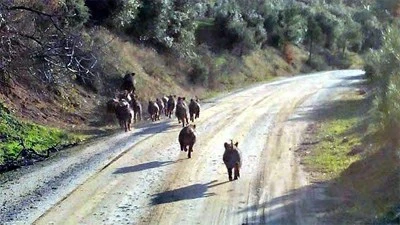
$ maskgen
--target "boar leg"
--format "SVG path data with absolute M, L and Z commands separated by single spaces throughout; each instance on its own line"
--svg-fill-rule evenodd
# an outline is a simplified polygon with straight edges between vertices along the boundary
M 236 164 L 234 168 L 234 179 L 236 180 L 240 177 L 239 166 Z
M 191 145 L 189 145 L 189 151 L 192 152 L 193 152 L 193 144 Z
M 228 170 L 229 181 L 232 181 L 232 168 L 228 168 L 227 170 Z

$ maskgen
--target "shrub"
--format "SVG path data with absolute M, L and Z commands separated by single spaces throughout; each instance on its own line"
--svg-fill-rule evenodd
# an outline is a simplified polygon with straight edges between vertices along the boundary
M 219 31 L 220 38 L 224 39 L 224 48 L 231 50 L 232 53 L 239 56 L 246 54 L 255 49 L 261 46 L 267 38 L 267 34 L 263 26 L 263 20 L 261 16 L 255 13 L 251 13 L 243 16 L 240 12 L 234 12 L 226 14 L 221 12 L 216 15 L 215 21 L 215 30 Z
M 123 28 L 127 26 L 131 23 L 133 18 L 135 18 L 137 13 L 137 9 L 139 6 L 139 0 L 86 0 L 85 2 L 87 6 L 90 10 L 91 18 L 90 18 L 94 23 L 101 24 L 106 24 L 111 27 Z
M 364 68 L 365 74 L 367 78 L 370 82 L 375 82 L 378 74 L 379 66 L 379 58 L 378 60 L 379 54 L 378 56 L 377 51 L 369 50 L 371 51 L 364 55 L 364 63 L 365 61 Z
M 125 29 L 129 27 L 137 16 L 140 4 L 138 0 L 124 0 L 126 1 L 122 1 L 122 3 L 117 4 L 116 9 L 112 14 L 112 15 L 109 20 L 110 25 L 114 27 L 114 26 L 122 29 Z
M 65 0 L 63 7 L 65 12 L 66 12 L 66 19 L 65 21 L 69 27 L 74 27 L 72 28 L 80 27 L 85 23 L 86 23 L 89 18 L 89 10 L 87 6 L 85 5 L 85 1 L 83 0 Z
M 209 71 L 208 67 L 199 59 L 195 59 L 192 63 L 192 68 L 188 75 L 189 81 L 194 84 L 199 84 L 204 86 L 208 86 Z
M 397 146 L 400 144 L 398 135 L 400 132 L 400 104 L 399 106 L 400 98 L 400 60 L 397 53 L 400 51 L 400 29 L 395 26 L 391 26 L 384 32 L 384 41 L 382 49 L 378 52 L 377 52 L 373 62 L 377 67 L 370 67 L 368 72 L 370 73 L 375 72 L 374 81 L 377 88 L 375 95 L 375 116 L 378 126 L 378 133 L 384 143 L 391 143 Z
M 317 71 L 322 71 L 327 69 L 328 67 L 327 63 L 325 61 L 324 57 L 323 57 L 319 55 L 314 55 L 314 57 L 313 57 L 308 61 L 307 62 L 310 67 Z
M 361 25 L 362 39 L 362 50 L 367 50 L 371 48 L 374 49 L 378 49 L 381 47 L 382 43 L 382 31 L 381 33 L 382 28 L 380 23 L 377 18 L 370 10 L 365 9 L 355 12 L 352 18 Z

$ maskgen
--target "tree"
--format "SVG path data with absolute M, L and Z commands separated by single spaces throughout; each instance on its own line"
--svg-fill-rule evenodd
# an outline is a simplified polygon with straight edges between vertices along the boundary
M 280 19 L 278 23 L 281 28 L 281 39 L 285 42 L 289 42 L 297 44 L 303 41 L 307 28 L 307 23 L 303 16 L 299 7 L 294 4 L 288 4 L 280 14 Z
M 307 28 L 307 22 L 304 18 L 302 10 L 297 4 L 293 3 L 285 4 L 273 3 L 269 2 L 264 4 L 260 10 L 260 13 L 264 19 L 263 26 L 264 24 L 264 28 L 268 34 L 269 43 L 275 47 L 282 46 L 283 44 L 288 42 L 297 44 L 302 42 L 305 36 Z
M 347 18 L 344 23 L 344 28 L 342 32 L 339 37 L 338 43 L 338 47 L 342 49 L 342 54 L 344 54 L 347 48 L 352 48 L 350 49 L 356 52 L 358 52 L 361 48 L 362 36 L 361 29 L 361 25 L 349 18 Z
M 367 50 L 371 48 L 374 49 L 379 49 L 381 46 L 383 41 L 382 28 L 380 23 L 375 15 L 373 15 L 372 11 L 367 9 L 362 9 L 362 10 L 355 12 L 352 17 L 354 21 L 358 22 L 361 26 L 362 37 L 361 50 Z
M 1 39 L 3 40 L 0 44 L 0 76 L 5 83 L 24 78 L 49 85 L 61 85 L 68 79 L 75 79 L 81 83 L 94 88 L 93 82 L 96 75 L 93 70 L 97 63 L 96 55 L 86 46 L 84 39 L 78 31 L 87 20 L 88 16 L 82 0 L 67 0 L 59 4 L 50 0 L 46 5 L 40 1 L 32 1 L 23 5 L 15 5 L 11 2 L 4 2 L 0 3 L 0 16 L 1 20 L 0 31 Z
M 132 20 L 131 26 L 128 30 L 128 33 L 136 37 L 141 41 L 149 43 L 155 46 L 160 50 L 169 50 L 176 51 L 177 54 L 190 55 L 194 45 L 195 40 L 194 35 L 195 25 L 193 22 L 194 18 L 193 17 L 195 13 L 191 11 L 191 2 L 184 0 L 175 0 L 171 1 L 159 0 L 142 0 L 140 5 L 137 9 L 137 16 Z
M 320 28 L 324 36 L 324 47 L 330 49 L 331 51 L 333 47 L 336 42 L 336 40 L 338 37 L 338 28 L 339 24 L 338 19 L 327 11 L 322 11 L 318 13 L 317 13 L 315 17 L 316 22 L 317 21 Z
M 322 39 L 322 31 L 317 22 L 313 16 L 310 16 L 308 19 L 307 25 L 306 40 L 308 41 L 309 47 L 309 55 L 308 62 L 311 62 L 312 58 L 313 46 L 314 44 L 320 42 Z

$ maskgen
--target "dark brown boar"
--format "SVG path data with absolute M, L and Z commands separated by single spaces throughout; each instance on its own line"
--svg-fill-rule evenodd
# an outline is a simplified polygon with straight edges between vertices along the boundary
M 111 98 L 108 102 L 107 100 L 106 107 L 108 113 L 115 113 L 119 102 L 118 99 L 114 98 L 112 100 Z
M 168 109 L 167 111 L 168 103 L 168 97 L 167 96 L 163 96 L 162 99 L 162 100 L 164 104 L 164 112 L 165 116 L 169 116 L 167 114 Z
M 137 121 L 141 121 L 142 115 L 142 106 L 136 95 L 135 94 L 132 98 L 131 105 L 132 108 L 134 113 L 134 122 L 136 123 Z
M 196 119 L 199 118 L 200 110 L 200 105 L 197 98 L 196 100 L 192 99 L 191 99 L 189 105 L 189 111 L 190 119 L 193 123 L 195 118 Z
M 182 122 L 182 126 L 185 127 L 185 122 L 186 120 L 186 125 L 189 124 L 188 119 L 188 113 L 187 106 L 185 102 L 185 97 L 178 97 L 178 101 L 177 102 L 175 114 L 178 119 L 179 124 L 181 122 Z
M 167 108 L 167 115 L 170 119 L 171 118 L 172 114 L 175 109 L 176 103 L 176 99 L 175 101 L 176 96 L 175 95 L 171 95 L 168 97 Z
M 129 103 L 125 99 L 121 99 L 123 100 L 120 100 L 116 108 L 116 116 L 118 120 L 121 127 L 124 128 L 125 132 L 130 131 L 131 129 L 131 124 L 133 116 L 133 112 L 131 108 Z
M 157 97 L 156 102 L 159 108 L 159 111 L 158 116 L 161 116 L 163 114 L 165 107 L 165 106 L 162 100 L 158 98 Z
M 196 141 L 196 135 L 195 128 L 196 130 L 196 125 L 189 125 L 185 127 L 180 131 L 178 139 L 180 144 L 180 148 L 182 152 L 183 151 L 188 152 L 188 158 L 191 158 L 191 155 L 193 151 L 193 147 Z M 188 148 L 189 146 L 189 150 Z
M 234 178 L 235 180 L 239 178 L 240 176 L 240 169 L 242 164 L 240 151 L 238 148 L 238 143 L 237 141 L 234 145 L 232 141 L 231 140 L 231 144 L 225 142 L 224 145 L 225 151 L 223 155 L 223 161 L 226 166 L 228 173 L 229 180 L 232 181 L 232 170 L 234 170 Z
M 133 92 L 129 92 L 126 90 L 122 91 L 121 91 L 116 94 L 116 99 L 120 100 L 124 99 L 128 101 L 129 102 L 131 102 L 132 98 L 133 94 L 134 96 Z
M 135 78 L 134 80 L 135 73 L 128 73 L 123 77 L 123 81 L 121 86 L 121 90 L 125 90 L 129 92 L 135 92 Z
M 159 119 L 159 114 L 158 116 L 159 108 L 155 101 L 149 101 L 148 108 L 148 112 L 152 121 L 160 120 Z

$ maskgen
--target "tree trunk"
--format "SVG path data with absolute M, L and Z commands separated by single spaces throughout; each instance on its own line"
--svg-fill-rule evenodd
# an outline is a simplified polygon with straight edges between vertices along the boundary
M 346 46 L 347 48 L 346 44 L 347 46 L 347 41 L 344 41 L 342 52 L 342 56 L 343 55 L 345 54 Z
M 311 62 L 312 54 L 313 40 L 310 40 L 309 55 L 308 62 Z

